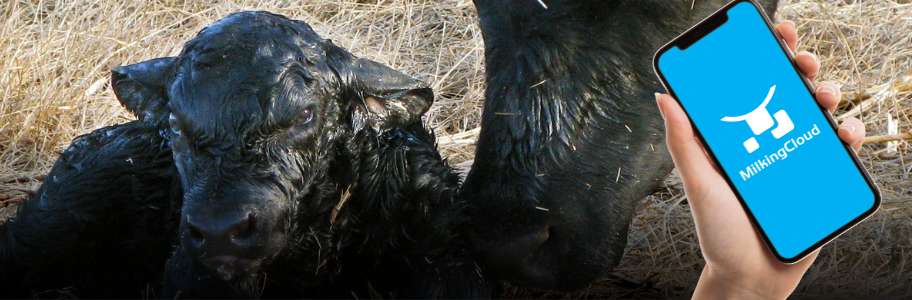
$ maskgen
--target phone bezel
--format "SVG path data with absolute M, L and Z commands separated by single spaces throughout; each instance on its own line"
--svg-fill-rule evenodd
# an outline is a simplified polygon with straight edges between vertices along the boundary
M 721 8 L 663 46 L 655 53 L 653 60 L 653 67 L 662 84 L 668 92 L 682 108 L 690 120 L 690 115 L 673 90 L 660 70 L 658 63 L 659 57 L 666 52 L 682 43 L 687 44 L 681 49 L 683 50 L 695 43 L 727 21 L 728 17 L 728 10 L 741 3 L 750 3 L 761 15 L 767 28 L 777 41 L 780 49 L 789 59 L 793 69 L 802 79 L 803 83 L 807 90 L 812 96 L 816 97 L 813 85 L 800 71 L 791 51 L 775 31 L 773 23 L 762 7 L 752 0 L 734 0 Z M 746 211 L 751 223 L 760 234 L 766 246 L 779 261 L 790 264 L 798 263 L 816 250 L 827 244 L 872 215 L 881 207 L 881 192 L 853 150 L 843 142 L 843 149 L 852 159 L 856 167 L 868 185 L 874 197 L 874 202 L 871 208 L 817 242 L 794 257 L 788 258 L 783 256 L 779 253 L 757 221 L 738 190 L 729 177 L 725 172 L 721 174 L 733 191 L 741 206 Z M 691 121 L 691 126 L 706 150 L 716 165 L 721 166 L 721 164 L 707 143 L 702 134 Z M 838 126 L 828 111 L 817 104 L 834 133 L 838 135 L 837 130 Z

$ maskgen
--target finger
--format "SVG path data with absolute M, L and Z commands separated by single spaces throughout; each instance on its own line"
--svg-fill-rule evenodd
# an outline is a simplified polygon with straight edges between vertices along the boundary
M 669 95 L 656 93 L 656 100 L 665 122 L 666 134 L 666 142 L 676 167 L 680 173 L 682 178 L 705 178 L 706 172 L 713 172 L 714 170 L 695 134 L 690 122 L 683 110 L 673 98 Z
M 830 82 L 822 82 L 824 83 L 817 84 L 815 94 L 816 99 L 820 106 L 824 108 L 831 113 L 833 113 L 841 100 L 841 91 L 840 86 L 834 83 Z
M 865 124 L 858 119 L 853 117 L 852 118 L 848 118 L 839 126 L 838 133 L 841 140 L 852 147 L 856 151 L 860 150 L 866 133 Z
M 800 70 L 808 79 L 814 80 L 818 73 L 820 68 L 820 64 L 817 56 L 809 52 L 805 51 L 802 51 L 795 55 L 794 59 Z
M 794 22 L 790 21 L 783 21 L 775 26 L 776 31 L 781 38 L 785 41 L 787 45 L 793 52 L 797 50 L 798 36 L 796 26 Z

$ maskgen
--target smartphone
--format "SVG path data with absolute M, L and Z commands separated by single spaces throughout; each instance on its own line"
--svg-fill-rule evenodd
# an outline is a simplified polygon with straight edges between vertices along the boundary
M 728 4 L 658 50 L 654 60 L 655 71 L 670 94 L 675 97 L 685 111 L 709 154 L 719 167 L 769 249 L 782 262 L 795 263 L 871 215 L 880 207 L 880 192 L 852 150 L 839 139 L 831 116 L 815 102 L 813 84 L 801 75 L 789 49 L 775 33 L 769 19 L 757 4 L 749 0 L 738 0 Z

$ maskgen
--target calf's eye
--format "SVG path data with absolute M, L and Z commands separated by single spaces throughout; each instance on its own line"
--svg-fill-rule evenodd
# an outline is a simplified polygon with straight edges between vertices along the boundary
M 307 124 L 311 122 L 313 118 L 313 111 L 310 109 L 305 109 L 300 113 L 299 122 L 302 124 Z

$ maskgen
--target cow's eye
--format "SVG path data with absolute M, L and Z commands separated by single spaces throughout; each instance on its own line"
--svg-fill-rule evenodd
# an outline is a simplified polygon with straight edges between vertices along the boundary
M 169 115 L 168 122 L 170 129 L 172 135 L 176 137 L 181 136 L 182 133 L 176 117 L 173 113 Z

